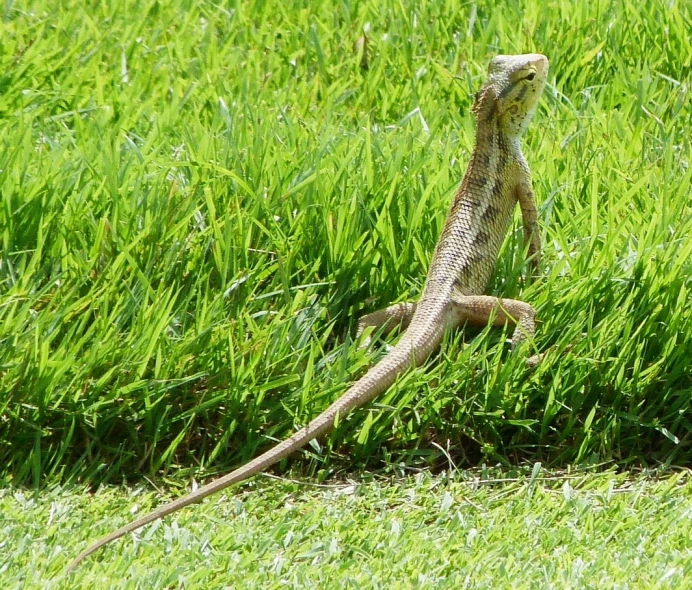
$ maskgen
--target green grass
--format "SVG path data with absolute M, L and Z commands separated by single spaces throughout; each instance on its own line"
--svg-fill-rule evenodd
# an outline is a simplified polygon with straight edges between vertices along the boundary
M 691 19 L 689 3 L 679 2 L 454 2 L 245 2 L 224 4 L 180 1 L 96 2 L 6 2 L 0 10 L 0 476 L 6 484 L 44 488 L 48 482 L 117 483 L 147 477 L 183 488 L 192 475 L 213 475 L 239 465 L 315 416 L 383 353 L 357 351 L 351 340 L 357 315 L 419 295 L 434 244 L 472 148 L 475 125 L 468 109 L 493 54 L 542 51 L 551 59 L 550 81 L 524 145 L 540 207 L 544 255 L 541 279 L 525 286 L 519 223 L 506 243 L 489 292 L 526 300 L 538 309 L 537 349 L 549 351 L 544 363 L 532 373 L 506 348 L 507 331 L 486 329 L 448 335 L 439 354 L 303 454 L 302 473 L 316 481 L 329 481 L 331 473 L 387 466 L 439 467 L 447 462 L 442 447 L 458 465 L 543 463 L 550 466 L 686 464 L 692 460 L 692 260 Z M 353 45 L 366 29 L 369 37 L 367 71 Z
M 365 3 L 303 8 L 282 1 L 228 6 L 185 2 L 99 3 L 96 7 L 75 1 L 51 5 L 7 3 L 2 14 L 0 169 L 0 458 L 8 480 L 38 485 L 48 478 L 96 483 L 238 465 L 320 412 L 379 355 L 355 351 L 350 341 L 356 316 L 400 299 L 416 298 L 451 197 L 468 160 L 475 130 L 468 106 L 493 53 L 542 50 L 552 59 L 549 84 L 524 148 L 533 170 L 545 245 L 542 279 L 524 288 L 518 223 L 504 250 L 490 292 L 527 300 L 538 308 L 540 324 L 535 347 L 552 351 L 534 374 L 507 353 L 502 330 L 450 335 L 438 356 L 337 429 L 309 467 L 318 470 L 397 462 L 432 465 L 442 457 L 433 443 L 449 447 L 460 465 L 541 460 L 550 465 L 610 461 L 620 465 L 690 461 L 692 214 L 690 183 L 690 15 L 682 3 L 549 3 L 549 11 L 532 2 L 492 8 L 491 3 L 414 5 Z M 368 29 L 368 71 L 352 45 Z
M 488 473 L 456 472 L 453 476 L 370 479 L 358 474 L 353 482 L 336 482 L 323 487 L 257 480 L 226 499 L 219 498 L 122 540 L 90 559 L 67 579 L 61 570 L 80 548 L 85 529 L 96 535 L 158 501 L 155 495 L 138 490 L 125 494 L 103 489 L 87 498 L 82 490 L 50 489 L 36 495 L 29 492 L 0 492 L 0 576 L 6 589 L 23 588 L 317 588 L 576 588 L 687 589 L 692 581 L 692 482 L 687 472 L 659 480 L 642 477 L 632 479 L 613 473 L 551 475 L 508 474 L 493 470 Z
M 87 3 L 6 2 L 0 10 L 0 477 L 0 576 L 3 588 L 104 586 L 137 587 L 334 587 L 687 587 L 692 576 L 690 477 L 654 481 L 610 473 L 541 482 L 520 471 L 517 482 L 473 485 L 473 472 L 456 472 L 453 478 L 375 479 L 364 468 L 396 475 L 400 469 L 488 464 L 510 466 L 538 460 L 549 466 L 686 464 L 692 460 L 692 321 L 691 14 L 685 2 L 486 2 L 196 3 L 179 0 Z M 162 501 L 159 494 L 102 488 L 93 496 L 83 493 L 103 483 L 152 479 L 164 494 L 237 466 L 319 413 L 383 353 L 357 351 L 351 341 L 357 316 L 396 301 L 416 298 L 454 189 L 468 161 L 475 131 L 469 105 L 493 54 L 542 50 L 552 61 L 549 83 L 525 145 L 540 209 L 544 254 L 541 279 L 526 285 L 519 223 L 504 247 L 490 292 L 525 299 L 538 309 L 537 349 L 550 352 L 533 373 L 506 349 L 507 331 L 486 329 L 448 335 L 439 354 L 292 462 L 304 480 L 334 487 L 255 483 L 127 538 L 90 559 L 68 583 L 59 573 L 87 542 Z M 353 45 L 366 29 L 369 40 L 366 71 Z M 338 473 L 350 473 L 354 485 L 343 489 Z

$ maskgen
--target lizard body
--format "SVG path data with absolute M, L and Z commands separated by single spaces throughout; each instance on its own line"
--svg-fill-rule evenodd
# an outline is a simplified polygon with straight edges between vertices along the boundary
M 534 309 L 526 302 L 483 295 L 496 265 L 498 253 L 509 227 L 515 206 L 518 202 L 522 213 L 525 238 L 533 266 L 537 266 L 540 249 L 536 209 L 531 187 L 530 172 L 521 150 L 520 140 L 531 119 L 546 81 L 549 61 L 539 53 L 514 56 L 497 56 L 490 62 L 487 81 L 477 94 L 473 109 L 477 119 L 476 143 L 467 171 L 457 192 L 434 253 L 422 295 L 418 303 L 400 303 L 364 316 L 358 324 L 358 337 L 369 327 L 382 327 L 386 333 L 399 323 L 407 327 L 405 333 L 387 355 L 349 388 L 344 395 L 302 429 L 236 470 L 154 510 L 104 537 L 85 549 L 66 569 L 71 572 L 86 557 L 101 547 L 130 532 L 256 474 L 266 469 L 331 429 L 337 420 L 389 388 L 404 371 L 423 362 L 438 346 L 446 329 L 468 322 L 485 326 L 492 318 L 493 325 L 516 324 L 512 339 L 513 347 L 534 334 Z

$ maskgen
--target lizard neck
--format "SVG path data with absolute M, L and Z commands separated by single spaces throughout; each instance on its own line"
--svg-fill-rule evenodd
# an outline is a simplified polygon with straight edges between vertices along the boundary
M 494 182 L 494 186 L 504 181 L 504 176 L 519 160 L 525 162 L 521 147 L 521 138 L 507 135 L 499 126 L 497 118 L 483 121 L 479 120 L 473 153 L 461 186 L 455 197 L 455 201 L 463 196 L 462 189 L 466 183 L 467 177 L 478 178 L 482 177 L 490 179 Z M 473 190 L 473 185 L 466 190 Z M 491 200 L 493 195 L 490 195 L 487 200 Z
M 434 254 L 422 298 L 446 298 L 453 290 L 468 295 L 484 293 L 496 265 L 498 253 L 507 233 L 516 201 L 516 188 L 525 163 L 521 150 L 520 138 L 510 137 L 503 133 L 498 124 L 497 117 L 479 117 L 475 147 L 465 175 L 453 201 L 449 214 Z

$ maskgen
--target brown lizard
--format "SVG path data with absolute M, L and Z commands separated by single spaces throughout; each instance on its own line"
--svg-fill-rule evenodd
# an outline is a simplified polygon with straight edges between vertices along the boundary
M 466 173 L 454 199 L 440 238 L 436 246 L 422 295 L 417 303 L 400 303 L 364 316 L 359 322 L 358 337 L 369 327 L 382 328 L 386 333 L 398 324 L 407 326 L 405 333 L 387 355 L 349 388 L 344 395 L 302 429 L 243 466 L 182 497 L 160 507 L 107 535 L 84 550 L 66 569 L 71 572 L 86 557 L 101 547 L 128 533 L 265 470 L 332 428 L 336 421 L 389 388 L 404 371 L 423 362 L 438 346 L 445 330 L 468 322 L 477 325 L 515 323 L 512 341 L 513 348 L 534 334 L 534 309 L 526 302 L 483 295 L 496 265 L 498 253 L 508 231 L 516 202 L 521 209 L 525 239 L 532 264 L 537 267 L 540 248 L 536 208 L 531 185 L 530 170 L 521 150 L 520 140 L 531 119 L 545 84 L 548 70 L 548 59 L 539 53 L 513 56 L 497 56 L 489 64 L 487 80 L 476 96 L 473 108 L 477 121 L 476 143 Z

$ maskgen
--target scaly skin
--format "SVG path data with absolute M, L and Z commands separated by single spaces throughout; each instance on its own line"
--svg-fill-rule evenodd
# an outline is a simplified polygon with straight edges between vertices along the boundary
M 534 334 L 534 310 L 530 305 L 521 301 L 483 295 L 495 267 L 499 250 L 508 231 L 515 205 L 519 203 L 532 264 L 537 267 L 540 247 L 535 204 L 531 187 L 530 171 L 521 151 L 520 138 L 530 121 L 546 81 L 549 60 L 538 54 L 497 57 L 489 64 L 488 79 L 477 95 L 473 108 L 478 124 L 475 148 L 465 176 L 456 194 L 441 236 L 436 247 L 421 298 L 417 303 L 400 303 L 363 317 L 358 328 L 359 337 L 367 327 L 381 327 L 388 331 L 398 324 L 409 326 L 395 347 L 360 379 L 338 400 L 301 430 L 243 466 L 183 497 L 162 506 L 102 538 L 82 552 L 66 569 L 71 572 L 86 557 L 101 547 L 130 532 L 265 470 L 332 428 L 336 421 L 389 388 L 404 371 L 423 362 L 438 346 L 445 330 L 465 323 L 502 325 L 508 322 L 516 323 L 512 341 L 513 347 Z

